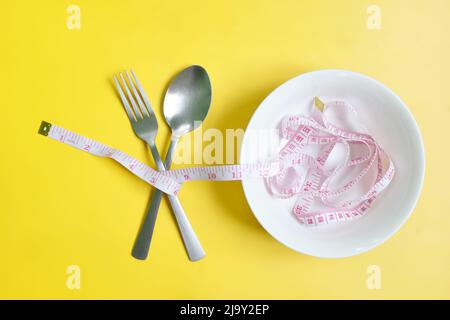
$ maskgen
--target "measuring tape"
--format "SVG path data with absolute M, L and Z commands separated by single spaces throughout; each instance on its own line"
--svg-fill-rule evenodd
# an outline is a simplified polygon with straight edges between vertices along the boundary
M 333 101 L 323 105 L 323 113 L 316 108 L 309 116 L 287 116 L 281 121 L 280 137 L 287 141 L 280 150 L 276 160 L 263 163 L 186 168 L 159 172 L 121 151 L 58 126 L 43 121 L 38 133 L 94 155 L 113 159 L 141 179 L 164 192 L 176 196 L 184 182 L 194 180 L 226 181 L 250 179 L 264 179 L 268 190 L 274 197 L 287 199 L 297 197 L 292 210 L 300 223 L 307 226 L 314 226 L 335 223 L 354 219 L 363 216 L 373 204 L 375 199 L 392 181 L 395 171 L 393 163 L 386 153 L 369 134 L 341 128 L 332 122 L 331 112 L 357 117 L 356 112 L 352 106 L 342 101 Z M 374 179 L 363 193 L 352 199 L 345 199 L 345 195 L 364 179 L 368 177 L 370 172 L 375 172 Z M 343 158 L 338 164 L 330 168 L 327 167 L 327 161 L 337 145 L 342 145 L 345 150 Z M 336 186 L 337 177 L 346 176 L 346 170 L 353 171 L 358 168 L 345 183 Z M 365 149 L 362 155 L 352 156 L 354 148 Z M 311 210 L 317 201 L 324 209 Z

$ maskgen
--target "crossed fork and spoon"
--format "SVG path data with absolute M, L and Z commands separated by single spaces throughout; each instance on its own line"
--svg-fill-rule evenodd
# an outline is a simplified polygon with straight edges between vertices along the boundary
M 170 84 L 165 94 L 163 106 L 164 117 L 172 132 L 170 143 L 164 162 L 161 158 L 155 143 L 158 127 L 157 120 L 151 106 L 150 101 L 133 71 L 120 73 L 118 77 L 114 76 L 115 84 L 135 134 L 149 146 L 153 158 L 159 171 L 169 170 L 176 147 L 180 137 L 199 127 L 207 115 L 211 102 L 211 85 L 209 77 L 205 69 L 200 66 L 195 65 L 187 68 L 178 74 Z M 143 260 L 147 258 L 156 219 L 163 193 L 156 188 L 153 193 L 144 219 L 135 242 L 131 255 L 137 259 Z M 195 261 L 204 257 L 205 253 L 177 197 L 168 195 L 169 200 L 179 228 L 186 250 L 191 261 Z

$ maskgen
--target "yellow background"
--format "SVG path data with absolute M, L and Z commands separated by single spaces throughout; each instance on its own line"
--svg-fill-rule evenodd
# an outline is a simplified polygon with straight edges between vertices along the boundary
M 450 122 L 450 39 L 450 2 L 446 0 L 310 1 L 293 0 L 161 1 L 124 1 L 110 0 L 38 1 L 0 0 L 0 83 L 1 93 L 0 137 L 0 298 L 215 298 L 288 298 L 450 298 L 450 222 L 448 182 L 450 178 L 448 142 Z M 343 68 L 367 74 L 383 82 L 403 98 L 416 118 L 425 142 L 427 161 L 425 185 L 418 205 L 407 224 L 388 242 L 363 255 L 339 260 L 323 260 L 299 254 L 278 243 L 265 232 L 252 215 L 239 182 L 216 183 L 198 182 L 185 185 L 180 198 L 207 253 L 205 260 L 189 263 L 167 202 L 162 203 L 148 261 L 137 261 L 129 255 L 151 191 L 150 187 L 111 161 L 94 157 L 38 135 L 37 130 L 41 120 L 49 121 L 123 150 L 147 162 L 149 158 L 143 143 L 135 137 L 111 84 L 112 74 L 130 67 L 135 69 L 157 112 L 160 125 L 158 144 L 163 151 L 168 139 L 168 130 L 160 114 L 161 99 L 167 82 L 174 74 L 190 64 L 201 64 L 208 70 L 213 84 L 213 104 L 203 128 L 243 128 L 262 99 L 279 84 L 301 73 L 324 68 Z M 382 29 L 373 31 L 366 27 L 367 8 L 371 3 L 381 7 Z M 368 265 L 379 265 L 382 273 L 382 289 L 369 291 L 366 286 Z M 66 26 L 67 8 L 72 3 L 81 8 L 81 30 L 69 30 Z M 81 269 L 81 290 L 69 290 L 66 286 L 68 265 L 78 265 Z

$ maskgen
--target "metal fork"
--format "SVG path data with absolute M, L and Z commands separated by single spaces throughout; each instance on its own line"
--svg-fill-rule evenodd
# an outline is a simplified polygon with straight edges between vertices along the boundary
M 133 70 L 131 70 L 131 77 L 129 72 L 125 72 L 127 82 L 121 72 L 119 75 L 120 81 L 114 74 L 114 81 L 127 114 L 136 135 L 141 139 L 148 144 L 157 167 L 159 171 L 164 171 L 167 165 L 162 162 L 160 155 L 155 144 L 155 140 L 158 128 L 157 120 L 146 95 Z M 177 197 L 169 196 L 171 205 L 190 260 L 195 261 L 200 259 L 205 256 L 203 249 Z M 157 191 L 153 196 L 145 218 L 135 242 L 132 253 L 133 257 L 143 260 L 147 257 L 160 202 L 163 194 Z

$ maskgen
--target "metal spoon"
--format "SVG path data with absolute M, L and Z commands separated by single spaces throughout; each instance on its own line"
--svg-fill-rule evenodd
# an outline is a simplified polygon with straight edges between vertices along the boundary
M 208 74 L 205 69 L 199 66 L 191 66 L 179 73 L 169 86 L 166 92 L 164 100 L 164 111 L 165 119 L 172 131 L 172 135 L 169 147 L 164 163 L 166 170 L 170 169 L 174 152 L 180 137 L 197 128 L 202 123 L 208 112 L 211 102 L 211 85 Z M 170 202 L 181 234 L 188 254 L 191 261 L 195 261 L 204 257 L 205 253 L 200 243 L 193 230 L 191 225 L 180 204 L 177 197 L 172 196 L 168 196 Z M 154 224 L 144 222 L 143 226 L 149 225 L 149 228 L 141 228 L 135 243 L 133 250 L 133 256 L 139 259 L 145 259 L 148 253 L 149 245 L 153 231 Z M 146 220 L 156 216 L 162 197 L 162 192 L 156 189 L 151 199 L 150 210 L 147 215 Z
M 168 153 L 165 161 L 170 164 L 174 152 L 178 141 L 181 136 L 186 134 L 200 126 L 208 113 L 211 102 L 211 84 L 206 70 L 200 66 L 195 65 L 187 68 L 177 75 L 169 87 L 165 95 L 163 112 L 167 123 L 172 131 L 172 135 Z

